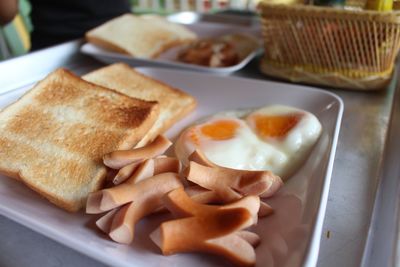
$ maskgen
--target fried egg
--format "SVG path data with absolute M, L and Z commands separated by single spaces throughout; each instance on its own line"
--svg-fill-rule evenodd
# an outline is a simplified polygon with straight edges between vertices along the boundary
M 209 160 L 218 165 L 235 169 L 252 170 L 269 170 L 285 179 L 291 175 L 307 157 L 311 149 L 318 139 L 322 128 L 320 123 L 314 115 L 306 111 L 283 105 L 265 106 L 254 111 L 232 111 L 222 112 L 201 121 L 183 131 L 175 144 L 175 152 L 177 156 L 183 163 L 187 164 L 187 159 L 195 149 L 199 149 Z

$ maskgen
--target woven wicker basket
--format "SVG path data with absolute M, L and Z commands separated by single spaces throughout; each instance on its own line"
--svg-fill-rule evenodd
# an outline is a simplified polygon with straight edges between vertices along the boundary
M 400 11 L 387 12 L 365 11 L 357 11 L 300 5 L 275 5 L 261 2 L 259 6 L 261 13 L 265 51 L 261 64 L 261 70 L 266 74 L 296 82 L 301 82 L 343 88 L 365 90 L 373 90 L 385 88 L 389 82 L 393 71 L 397 53 L 400 47 Z

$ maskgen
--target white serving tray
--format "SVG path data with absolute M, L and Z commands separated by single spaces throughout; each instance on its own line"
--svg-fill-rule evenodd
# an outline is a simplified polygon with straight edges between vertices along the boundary
M 187 125 L 200 118 L 223 110 L 239 108 L 253 108 L 271 104 L 289 105 L 309 111 L 317 116 L 323 127 L 323 133 L 308 159 L 302 167 L 285 185 L 280 193 L 266 201 L 276 209 L 274 214 L 260 221 L 253 229 L 261 236 L 262 242 L 256 250 L 257 256 L 257 266 L 315 266 L 317 261 L 322 227 L 326 206 L 335 152 L 343 109 L 343 104 L 340 98 L 331 93 L 306 87 L 238 78 L 212 76 L 199 73 L 150 68 L 139 68 L 140 71 L 167 83 L 184 90 L 196 97 L 198 104 L 198 109 L 167 132 L 167 136 L 173 139 Z M 148 239 L 148 234 L 158 226 L 163 217 L 155 216 L 142 220 L 137 227 L 135 240 L 132 245 L 120 245 L 113 242 L 96 230 L 93 224 L 96 216 L 90 216 L 83 213 L 70 214 L 54 206 L 20 183 L 8 177 L 0 176 L 0 214 L 1 214 L 61 243 L 105 263 L 116 266 L 231 266 L 226 261 L 214 256 L 194 253 L 174 255 L 166 257 L 161 255 L 158 248 Z M 0 95 L 0 109 L 17 99 L 29 87 L 22 87 Z
M 212 73 L 222 75 L 226 75 L 239 70 L 246 66 L 257 54 L 261 52 L 260 48 L 256 49 L 236 64 L 228 67 L 209 67 L 183 63 L 175 60 L 181 48 L 171 49 L 165 52 L 155 59 L 135 58 L 129 55 L 119 53 L 111 51 L 105 49 L 90 43 L 86 43 L 81 46 L 80 51 L 84 54 L 91 56 L 102 62 L 107 63 L 124 62 L 132 66 L 154 66 L 189 70 Z M 199 38 L 212 37 L 217 37 L 222 35 L 238 33 L 242 33 L 253 36 L 260 40 L 261 33 L 259 27 L 245 27 L 236 25 L 204 22 L 195 22 L 195 23 L 184 25 L 197 34 Z

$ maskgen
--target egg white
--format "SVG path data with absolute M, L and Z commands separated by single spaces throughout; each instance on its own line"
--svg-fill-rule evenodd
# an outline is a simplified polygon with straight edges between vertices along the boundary
M 269 170 L 285 179 L 289 177 L 299 166 L 306 158 L 310 150 L 317 140 L 321 132 L 322 127 L 317 118 L 309 112 L 291 107 L 279 105 L 274 105 L 260 108 L 253 111 L 249 111 L 237 110 L 222 112 L 205 119 L 184 131 L 177 140 L 175 147 L 175 152 L 178 158 L 185 164 L 189 155 L 196 149 L 196 145 L 190 140 L 189 133 L 191 131 L 195 133 L 199 141 L 199 148 L 205 155 L 208 159 L 218 165 L 231 168 L 250 170 Z M 285 115 L 295 113 L 302 113 L 301 118 L 295 126 L 283 137 L 271 138 L 265 139 L 257 135 L 253 125 L 249 119 L 252 114 L 271 115 Z M 233 120 L 241 124 L 233 138 L 225 140 L 213 140 L 201 134 L 200 126 L 220 119 L 229 120 Z

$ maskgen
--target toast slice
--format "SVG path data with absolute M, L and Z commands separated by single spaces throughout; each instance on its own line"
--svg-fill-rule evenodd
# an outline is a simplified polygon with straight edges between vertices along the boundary
M 103 183 L 106 173 L 106 169 L 102 162 L 102 155 L 115 150 L 132 148 L 142 138 L 154 123 L 158 115 L 158 104 L 133 98 L 106 88 L 87 82 L 63 69 L 58 69 L 41 81 L 14 103 L 5 108 L 0 114 L 0 172 L 12 177 L 19 178 L 27 185 L 58 206 L 70 211 L 76 211 L 83 207 L 89 193 L 99 190 Z
M 126 95 L 149 101 L 158 101 L 160 109 L 160 114 L 153 126 L 140 142 L 137 146 L 143 146 L 155 138 L 158 134 L 162 134 L 174 124 L 196 108 L 196 100 L 190 95 L 178 89 L 173 88 L 166 84 L 144 75 L 136 71 L 129 66 L 123 63 L 116 63 L 96 70 L 83 76 L 83 79 L 105 87 L 111 88 Z
M 109 21 L 87 32 L 85 36 L 88 42 L 92 43 L 101 47 L 117 52 L 131 55 L 135 57 L 148 58 L 154 58 L 171 47 L 196 40 L 196 34 L 191 31 L 182 25 L 176 24 L 160 18 L 156 19 L 153 18 L 136 16 L 132 14 L 125 14 Z

